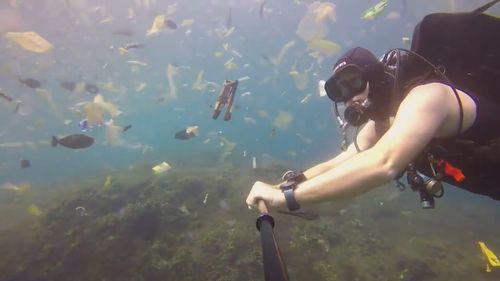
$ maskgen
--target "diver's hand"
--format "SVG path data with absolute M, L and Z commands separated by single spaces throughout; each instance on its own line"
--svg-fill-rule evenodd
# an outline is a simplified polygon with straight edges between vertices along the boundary
M 286 204 L 284 195 L 280 189 L 273 185 L 258 181 L 256 181 L 253 185 L 251 190 L 246 200 L 246 203 L 250 209 L 257 206 L 259 200 L 264 200 L 268 208 L 269 207 L 284 207 Z

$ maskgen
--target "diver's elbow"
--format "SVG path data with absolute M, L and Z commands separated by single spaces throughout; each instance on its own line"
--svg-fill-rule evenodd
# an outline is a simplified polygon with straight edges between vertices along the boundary
M 404 169 L 392 167 L 391 168 L 387 168 L 385 174 L 385 178 L 388 180 L 396 179 L 396 178 L 400 176 L 400 175 Z
M 388 180 L 392 180 L 397 178 L 403 173 L 407 166 L 400 163 L 396 163 L 396 161 L 391 161 L 387 159 L 388 160 L 384 161 L 383 168 L 384 166 L 383 171 L 384 177 Z

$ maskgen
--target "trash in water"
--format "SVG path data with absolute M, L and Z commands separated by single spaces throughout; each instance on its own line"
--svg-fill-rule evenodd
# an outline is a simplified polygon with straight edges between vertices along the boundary
M 53 48 L 53 45 L 46 40 L 38 34 L 34 32 L 6 32 L 5 37 L 8 41 L 13 42 L 17 44 L 26 50 L 37 53 L 45 53 L 49 51 Z
M 153 167 L 152 169 L 155 175 L 156 174 L 160 174 L 165 172 L 171 169 L 171 167 L 168 163 L 164 162 L 161 163 Z

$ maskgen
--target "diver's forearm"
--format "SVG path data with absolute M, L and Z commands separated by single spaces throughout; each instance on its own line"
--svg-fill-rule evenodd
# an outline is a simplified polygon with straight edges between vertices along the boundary
M 311 179 L 329 171 L 339 164 L 357 154 L 357 151 L 354 150 L 350 148 L 348 150 L 343 152 L 334 158 L 330 160 L 323 162 L 304 171 L 304 174 L 307 179 Z
M 391 169 L 387 164 L 384 158 L 377 156 L 372 150 L 367 150 L 356 155 L 329 170 L 298 185 L 295 191 L 296 200 L 301 204 L 325 201 L 335 199 L 352 197 L 370 190 L 371 188 L 379 186 L 391 180 Z
M 311 179 L 331 169 L 331 163 L 330 165 L 331 160 L 324 162 L 310 168 L 303 172 L 304 176 L 308 179 Z

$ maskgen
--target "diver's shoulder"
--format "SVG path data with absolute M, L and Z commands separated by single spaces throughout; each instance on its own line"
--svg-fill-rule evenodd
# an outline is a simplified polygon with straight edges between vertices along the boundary
M 421 84 L 415 86 L 410 90 L 405 98 L 406 99 L 429 100 L 433 100 L 435 101 L 439 100 L 444 102 L 450 95 L 450 92 L 453 96 L 453 91 L 450 86 L 444 83 L 438 82 L 431 82 L 427 83 Z
M 410 92 L 417 91 L 434 92 L 435 91 L 446 91 L 450 86 L 442 82 L 434 81 L 430 82 L 428 82 L 417 85 L 414 86 L 410 91 Z

